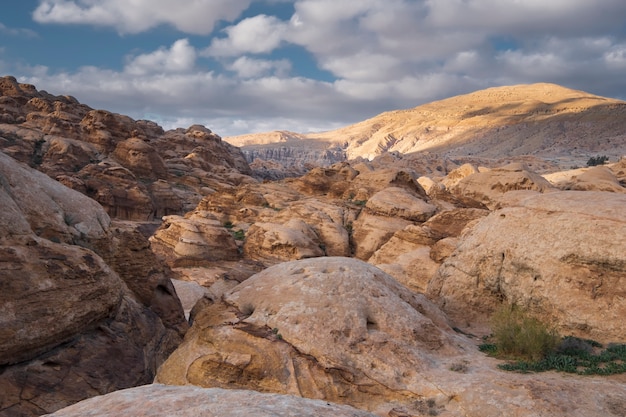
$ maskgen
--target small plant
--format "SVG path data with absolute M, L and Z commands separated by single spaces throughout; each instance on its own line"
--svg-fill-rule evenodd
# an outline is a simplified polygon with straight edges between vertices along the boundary
M 241 229 L 237 229 L 239 230 L 231 231 L 231 232 L 235 240 L 239 240 L 241 241 L 245 240 L 245 231 Z
M 537 361 L 542 359 L 555 349 L 559 342 L 559 337 L 556 332 L 540 321 L 530 315 L 515 305 L 507 305 L 497 311 L 492 317 L 492 329 L 493 333 L 492 338 L 497 350 L 496 356 Z
M 525 373 L 530 372 L 540 372 L 552 370 L 583 375 L 611 375 L 615 374 L 626 373 L 626 344 L 610 345 L 604 350 L 596 354 L 587 350 L 587 348 L 576 348 L 572 349 L 568 347 L 564 350 L 559 349 L 555 352 L 551 353 L 543 359 L 535 362 L 525 361 L 521 361 L 499 365 L 500 369 Z M 596 342 L 573 338 L 565 343 L 570 345 L 574 339 L 576 344 L 598 347 Z
M 589 158 L 587 162 L 587 166 L 592 166 L 603 165 L 609 161 L 609 157 L 605 155 L 603 156 L 597 156 Z
M 493 334 L 489 337 L 484 339 L 484 343 L 479 346 L 479 350 L 491 356 L 514 360 L 511 362 L 498 365 L 500 369 L 524 373 L 533 372 L 540 372 L 552 370 L 583 375 L 609 375 L 621 373 L 626 373 L 626 344 L 617 344 L 609 345 L 605 350 L 598 352 L 602 345 L 595 341 L 568 336 L 561 338 L 551 329 L 516 306 L 506 306 L 496 312 L 492 318 L 492 326 Z
M 354 200 L 353 203 L 354 204 L 361 207 L 365 206 L 367 202 L 367 200 Z
M 280 335 L 279 330 L 278 328 L 274 328 L 273 327 L 272 332 L 275 336 L 277 340 L 282 340 L 283 338 L 281 334 Z
M 232 222 L 230 221 L 226 221 L 223 225 L 224 227 L 228 229 L 232 229 L 234 226 Z

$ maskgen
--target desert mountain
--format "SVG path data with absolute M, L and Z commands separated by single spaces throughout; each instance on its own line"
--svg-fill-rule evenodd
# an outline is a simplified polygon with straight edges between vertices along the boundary
M 615 160 L 626 141 L 626 102 L 569 89 L 553 84 L 536 84 L 491 88 L 434 102 L 405 110 L 390 111 L 359 123 L 336 130 L 320 133 L 299 134 L 288 132 L 272 132 L 224 138 L 227 142 L 240 146 L 250 162 L 263 167 L 263 161 L 283 161 L 286 166 L 293 165 L 293 157 L 305 159 L 321 155 L 316 161 L 332 164 L 342 157 L 349 160 L 361 157 L 370 160 L 389 152 L 397 152 L 405 155 L 420 152 L 427 152 L 447 158 L 469 157 L 496 160 L 508 157 L 533 156 L 548 159 L 560 160 L 563 166 L 583 165 L 591 155 L 604 154 Z M 343 149 L 343 155 L 337 151 L 337 147 Z

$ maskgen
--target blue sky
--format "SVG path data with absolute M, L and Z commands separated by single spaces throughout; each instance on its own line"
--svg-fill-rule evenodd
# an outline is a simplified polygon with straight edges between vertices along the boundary
M 201 123 L 222 136 L 273 130 L 313 131 L 328 130 L 363 120 L 384 111 L 412 107 L 424 103 L 493 86 L 550 82 L 600 95 L 626 100 L 626 2 L 619 0 L 171 0 L 5 0 L 0 17 L 0 74 L 12 76 L 54 94 L 70 94 L 89 106 L 156 121 L 167 129 Z

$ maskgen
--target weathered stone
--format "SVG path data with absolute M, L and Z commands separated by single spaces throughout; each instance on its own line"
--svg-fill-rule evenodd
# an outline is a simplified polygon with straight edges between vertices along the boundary
M 260 393 L 253 391 L 240 390 L 206 389 L 195 387 L 179 387 L 154 384 L 129 389 L 90 399 L 50 414 L 49 417 L 116 417 L 120 415 L 130 415 L 138 417 L 166 417 L 175 415 L 179 417 L 250 417 L 290 417 L 294 416 L 309 417 L 376 417 L 373 414 L 344 405 L 332 404 L 325 401 L 306 399 L 293 396 Z
M 529 309 L 558 327 L 561 332 L 604 342 L 626 340 L 626 334 L 620 320 L 626 314 L 625 291 L 623 277 L 626 270 L 625 246 L 626 224 L 624 195 L 615 193 L 566 191 L 532 195 L 519 201 L 517 205 L 498 210 L 479 222 L 460 242 L 456 250 L 443 264 L 429 286 L 429 292 L 458 326 L 479 326 L 501 302 L 514 303 Z
M 497 208 L 499 199 L 504 193 L 514 190 L 533 190 L 543 192 L 552 191 L 556 189 L 545 178 L 531 171 L 525 166 L 519 163 L 514 163 L 500 168 L 496 168 L 486 172 L 479 172 L 464 178 L 455 185 L 452 189 L 454 193 L 466 198 L 471 198 L 491 208 Z

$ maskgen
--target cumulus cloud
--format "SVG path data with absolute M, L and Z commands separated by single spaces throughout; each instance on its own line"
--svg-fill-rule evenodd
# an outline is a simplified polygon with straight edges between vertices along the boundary
M 24 28 L 15 28 L 9 27 L 0 22 L 0 34 L 5 34 L 11 36 L 23 37 L 30 38 L 34 38 L 38 36 L 36 32 L 30 29 Z
M 244 53 L 269 53 L 280 45 L 283 39 L 286 28 L 286 24 L 275 17 L 262 14 L 249 18 L 243 20 L 236 25 L 228 27 L 224 31 L 228 37 L 214 39 L 211 44 L 203 53 L 205 56 L 235 56 Z
M 99 26 L 112 27 L 122 33 L 134 34 L 146 31 L 162 24 L 168 24 L 181 31 L 192 34 L 208 34 L 212 32 L 216 23 L 221 20 L 232 21 L 248 8 L 252 0 L 197 0 L 182 3 L 177 0 L 43 0 L 33 13 L 34 20 L 40 23 L 73 24 L 82 24 Z
M 161 48 L 153 52 L 136 56 L 128 59 L 128 62 L 125 68 L 126 73 L 134 76 L 155 73 L 183 73 L 189 71 L 194 68 L 196 57 L 196 49 L 190 45 L 188 39 L 182 39 L 175 42 L 169 49 Z
M 291 68 L 291 62 L 286 59 L 277 60 L 275 61 L 251 58 L 246 56 L 242 56 L 234 61 L 234 62 L 226 67 L 230 70 L 236 72 L 239 77 L 244 78 L 257 78 L 263 76 L 274 74 L 278 77 L 283 77 L 287 75 Z

